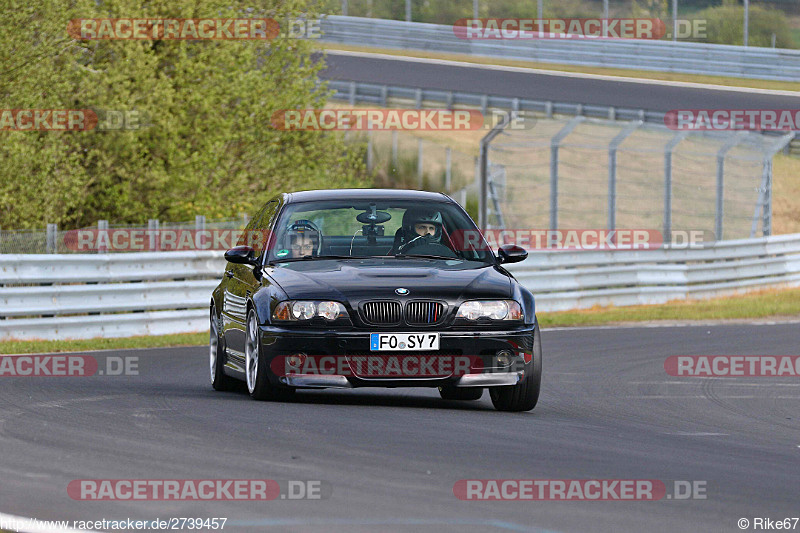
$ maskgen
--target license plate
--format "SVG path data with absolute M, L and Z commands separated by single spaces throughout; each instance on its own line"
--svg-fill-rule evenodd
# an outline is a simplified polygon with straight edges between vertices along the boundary
M 401 333 L 397 334 L 385 333 L 372 333 L 370 337 L 370 351 L 418 351 L 439 350 L 439 333 Z

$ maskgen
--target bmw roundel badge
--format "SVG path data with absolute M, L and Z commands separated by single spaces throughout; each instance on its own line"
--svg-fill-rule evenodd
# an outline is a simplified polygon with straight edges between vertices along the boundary
M 405 288 L 399 288 L 395 289 L 396 294 L 401 295 L 407 295 L 409 292 L 409 290 Z

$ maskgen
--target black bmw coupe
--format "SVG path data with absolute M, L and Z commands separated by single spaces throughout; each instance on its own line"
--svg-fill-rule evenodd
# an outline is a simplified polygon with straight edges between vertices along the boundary
M 538 401 L 542 368 L 541 334 L 536 319 L 534 297 L 502 265 L 524 260 L 528 253 L 517 245 L 501 245 L 496 256 L 462 207 L 445 194 L 408 190 L 349 189 L 280 193 L 260 209 L 249 223 L 238 246 L 226 252 L 227 267 L 210 301 L 210 375 L 214 389 L 225 390 L 244 380 L 253 399 L 289 400 L 297 389 L 375 387 L 436 387 L 444 400 L 478 400 L 487 387 L 494 407 L 504 411 L 529 411 Z

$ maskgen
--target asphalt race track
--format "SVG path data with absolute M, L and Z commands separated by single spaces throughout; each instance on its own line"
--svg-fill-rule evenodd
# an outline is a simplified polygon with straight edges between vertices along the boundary
M 302 392 L 295 403 L 254 402 L 243 392 L 217 393 L 208 384 L 206 350 L 200 347 L 95 353 L 97 360 L 109 355 L 139 357 L 138 377 L 0 377 L 0 513 L 55 520 L 144 519 L 179 517 L 226 517 L 229 531 L 552 531 L 575 532 L 600 531 L 736 531 L 739 518 L 782 518 L 800 516 L 800 378 L 680 378 L 667 376 L 663 364 L 669 355 L 795 355 L 800 353 L 799 324 L 544 330 L 544 379 L 539 406 L 527 414 L 494 412 L 486 392 L 478 402 L 446 402 L 430 389 L 382 389 Z M 68 482 L 78 479 L 259 479 L 324 481 L 330 493 L 322 500 L 252 502 L 130 501 L 74 501 L 67 495 Z M 460 479 L 654 479 L 664 481 L 670 493 L 675 480 L 706 482 L 706 499 L 643 501 L 462 501 L 455 498 L 452 486 Z
M 409 58 L 367 55 L 350 55 L 329 51 L 326 59 L 327 68 L 320 73 L 320 78 L 453 91 L 464 91 L 480 94 L 592 105 L 613 106 L 662 112 L 678 109 L 800 109 L 800 94 L 765 94 L 746 89 L 734 90 L 722 90 L 657 83 L 642 83 L 569 75 L 545 74 L 533 71 L 519 71 L 483 68 L 479 66 L 456 66 L 438 63 L 430 63 Z

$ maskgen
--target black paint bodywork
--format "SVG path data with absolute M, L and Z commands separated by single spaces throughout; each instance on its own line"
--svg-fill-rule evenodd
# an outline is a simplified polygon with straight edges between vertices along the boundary
M 430 330 L 440 332 L 440 351 L 452 354 L 491 357 L 501 350 L 509 350 L 521 358 L 531 354 L 536 323 L 534 297 L 502 265 L 498 257 L 493 264 L 466 261 L 459 265 L 449 265 L 437 259 L 387 257 L 383 258 L 322 259 L 273 265 L 265 264 L 265 252 L 261 250 L 250 264 L 228 263 L 220 283 L 213 292 L 211 304 L 217 311 L 225 357 L 224 373 L 244 381 L 245 318 L 250 309 L 255 310 L 261 335 L 262 357 L 270 358 L 300 352 L 317 355 L 369 354 L 369 334 L 380 331 L 405 332 Z M 352 189 L 348 190 L 305 191 L 279 194 L 255 215 L 247 229 L 272 231 L 282 209 L 291 203 L 317 200 L 354 199 L 405 199 L 456 203 L 445 194 L 408 190 Z M 357 309 L 364 300 L 394 300 L 403 303 L 420 299 L 441 301 L 446 307 L 444 320 L 433 326 L 409 325 L 403 322 L 398 326 L 377 326 L 364 323 Z M 339 320 L 334 327 L 322 319 L 314 319 L 301 326 L 272 322 L 272 310 L 283 300 L 333 300 L 343 303 L 351 320 Z M 523 321 L 478 321 L 454 320 L 459 304 L 471 299 L 513 299 L 520 303 L 524 314 Z M 438 386 L 453 382 L 453 378 L 421 384 L 415 381 L 362 380 L 350 377 L 352 386 Z M 409 289 L 409 294 L 399 297 L 394 290 L 401 287 Z M 280 387 L 277 376 L 269 375 L 270 382 Z

